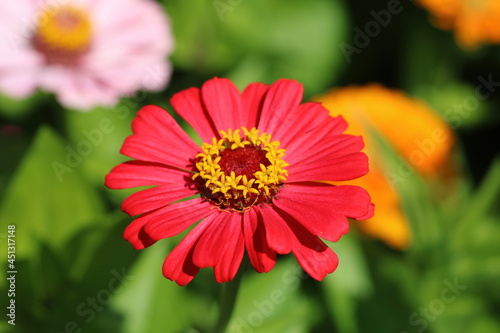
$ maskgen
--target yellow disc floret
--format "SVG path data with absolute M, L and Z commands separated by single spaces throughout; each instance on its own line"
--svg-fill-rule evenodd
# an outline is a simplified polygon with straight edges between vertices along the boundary
M 35 35 L 39 42 L 47 49 L 71 52 L 79 52 L 88 48 L 92 37 L 92 27 L 91 20 L 88 13 L 81 9 L 68 5 L 61 5 L 47 10 L 40 16 L 35 33 Z
M 289 174 L 285 168 L 288 164 L 283 160 L 285 150 L 279 148 L 280 141 L 271 141 L 271 134 L 261 133 L 256 128 L 248 129 L 242 126 L 241 130 L 234 130 L 220 131 L 221 139 L 213 138 L 211 143 L 204 143 L 201 147 L 203 152 L 198 154 L 195 166 L 197 171 L 192 178 L 196 181 L 201 193 L 209 200 L 224 210 L 233 211 L 245 211 L 255 204 L 267 202 L 276 194 Z

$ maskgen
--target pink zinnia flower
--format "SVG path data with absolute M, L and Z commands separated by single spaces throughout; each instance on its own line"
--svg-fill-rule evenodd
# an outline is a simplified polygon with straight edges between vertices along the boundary
M 80 0 L 50 1 L 20 0 L 0 5 L 0 29 L 4 38 L 0 39 L 0 90 L 15 98 L 24 98 L 31 94 L 38 88 L 55 93 L 60 103 L 70 108 L 87 109 L 97 105 L 110 106 L 116 104 L 121 96 L 132 94 L 138 90 L 158 91 L 164 88 L 170 76 L 170 66 L 166 58 L 172 49 L 173 43 L 168 20 L 158 3 L 148 0 Z
M 373 207 L 369 194 L 358 186 L 335 186 L 317 181 L 345 181 L 361 177 L 368 172 L 368 157 L 360 151 L 364 145 L 361 137 L 343 134 L 348 125 L 342 117 L 330 117 L 328 111 L 318 103 L 301 103 L 303 86 L 292 80 L 279 80 L 271 85 L 252 83 L 241 94 L 228 79 L 215 78 L 206 82 L 201 89 L 191 88 L 175 94 L 171 100 L 172 106 L 196 131 L 204 142 L 201 147 L 194 143 L 166 111 L 156 106 L 147 106 L 140 110 L 132 125 L 134 135 L 127 138 L 121 150 L 123 154 L 137 160 L 121 163 L 106 176 L 106 186 L 116 189 L 157 185 L 131 195 L 123 202 L 122 209 L 131 216 L 140 215 L 126 228 L 124 236 L 137 249 L 143 249 L 161 239 L 176 235 L 200 221 L 166 258 L 163 267 L 163 275 L 183 286 L 191 281 L 200 268 L 213 267 L 216 280 L 221 282 L 229 281 L 235 276 L 246 248 L 251 264 L 257 272 L 268 272 L 275 264 L 277 254 L 293 253 L 304 270 L 312 277 L 319 280 L 335 270 L 338 264 L 338 257 L 319 237 L 334 242 L 349 230 L 348 218 L 365 219 L 373 216 Z

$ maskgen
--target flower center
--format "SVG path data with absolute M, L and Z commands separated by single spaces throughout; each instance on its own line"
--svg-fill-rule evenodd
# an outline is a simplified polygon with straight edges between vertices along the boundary
M 229 129 L 227 132 L 221 131 L 221 139 L 212 138 L 212 144 L 203 143 L 201 147 L 203 152 L 197 155 L 196 172 L 192 177 L 203 196 L 222 210 L 231 211 L 245 211 L 255 204 L 270 203 L 273 196 L 277 193 L 289 174 L 284 168 L 289 165 L 282 159 L 285 154 L 285 149 L 279 149 L 280 141 L 271 141 L 271 135 L 266 133 L 259 134 L 259 130 L 253 128 L 249 130 L 242 126 L 243 136 L 240 135 L 240 130 Z
M 49 63 L 56 63 L 66 65 L 73 65 L 79 60 L 80 56 L 86 53 L 89 49 L 91 43 L 92 33 L 92 27 L 91 20 L 88 13 L 81 9 L 68 5 L 64 5 L 46 10 L 39 18 L 33 37 L 33 44 L 36 49 L 43 54 Z

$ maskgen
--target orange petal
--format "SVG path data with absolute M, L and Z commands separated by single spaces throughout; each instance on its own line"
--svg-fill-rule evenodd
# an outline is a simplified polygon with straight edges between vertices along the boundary
M 332 117 L 342 113 L 350 125 L 348 133 L 356 135 L 364 135 L 368 150 L 377 150 L 368 139 L 368 131 L 372 128 L 379 132 L 407 161 L 423 174 L 429 174 L 435 172 L 447 159 L 455 141 L 454 134 L 447 124 L 431 109 L 422 102 L 409 98 L 399 91 L 388 89 L 376 84 L 372 84 L 364 87 L 349 87 L 332 91 L 327 94 L 316 98 L 329 110 Z
M 418 4 L 430 11 L 433 17 L 432 20 L 437 26 L 443 29 L 451 29 L 455 31 L 455 35 L 458 42 L 464 49 L 473 49 L 483 43 L 500 44 L 500 25 L 497 24 L 500 19 L 500 1 L 496 0 L 480 0 L 476 1 L 464 0 L 417 0 Z
M 326 94 L 315 99 L 323 104 L 329 110 L 332 116 L 342 115 L 349 123 L 347 133 L 355 135 L 362 135 L 366 145 L 363 151 L 368 155 L 370 163 L 370 172 L 362 178 L 347 183 L 365 188 L 372 195 L 372 200 L 375 205 L 375 216 L 368 220 L 354 222 L 361 231 L 372 237 L 380 239 L 390 246 L 399 249 L 404 249 L 409 245 L 411 236 L 408 220 L 403 211 L 398 193 L 388 182 L 384 174 L 383 157 L 376 144 L 371 139 L 369 133 L 373 130 L 377 132 L 419 172 L 425 175 L 435 174 L 440 168 L 445 168 L 455 139 L 452 131 L 446 123 L 431 109 L 421 102 L 410 98 L 399 91 L 385 88 L 377 83 L 362 87 L 354 86 L 330 91 Z

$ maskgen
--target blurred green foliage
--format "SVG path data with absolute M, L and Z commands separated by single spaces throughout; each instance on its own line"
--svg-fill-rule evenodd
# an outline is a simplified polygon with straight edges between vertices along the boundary
M 412 173 L 397 186 L 412 225 L 413 243 L 407 251 L 396 251 L 353 231 L 331 246 L 340 257 L 340 268 L 320 283 L 305 276 L 292 256 L 280 257 L 275 269 L 265 275 L 246 271 L 228 332 L 345 332 L 499 332 L 500 290 L 500 163 L 498 144 L 500 99 L 495 91 L 465 114 L 463 104 L 468 96 L 475 96 L 480 77 L 500 80 L 499 46 L 486 46 L 472 53 L 458 48 L 449 32 L 438 30 L 429 23 L 426 12 L 402 0 L 403 10 L 348 63 L 339 44 L 354 43 L 355 27 L 362 29 L 374 18 L 370 12 L 387 8 L 386 1 L 296 0 L 249 0 L 191 1 L 161 1 L 172 21 L 177 48 L 172 58 L 175 72 L 167 91 L 124 98 L 114 109 L 97 108 L 88 113 L 62 109 L 52 97 L 41 92 L 22 102 L 0 95 L 0 148 L 3 156 L 0 168 L 0 210 L 2 253 L 6 252 L 7 225 L 16 225 L 16 326 L 0 320 L 0 332 L 124 332 L 205 332 L 215 324 L 219 311 L 217 299 L 219 287 L 208 270 L 203 270 L 187 287 L 180 287 L 161 276 L 161 262 L 181 237 L 164 240 L 147 249 L 135 252 L 122 238 L 123 229 L 132 220 L 119 210 L 120 202 L 133 191 L 109 191 L 103 187 L 104 176 L 115 165 L 126 159 L 118 153 L 124 138 L 131 133 L 130 122 L 142 105 L 156 104 L 171 110 L 167 100 L 174 93 L 189 86 L 197 86 L 212 76 L 230 77 L 240 88 L 253 81 L 270 83 L 279 78 L 293 78 L 304 84 L 307 98 L 334 86 L 379 82 L 398 88 L 429 103 L 455 128 L 459 139 L 455 163 L 462 173 L 459 182 L 451 189 L 442 189 Z M 389 169 L 397 172 L 402 160 L 378 137 Z M 0 272 L 0 289 L 3 310 L 7 305 L 7 269 L 5 264 Z M 194 136 L 192 129 L 177 117 L 182 126 Z

